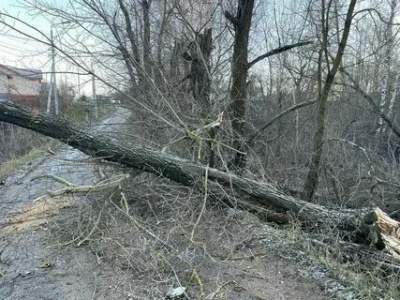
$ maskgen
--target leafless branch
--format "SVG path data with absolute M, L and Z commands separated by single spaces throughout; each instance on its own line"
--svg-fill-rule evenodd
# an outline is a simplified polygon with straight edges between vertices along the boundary
M 264 59 L 277 54 L 287 51 L 294 48 L 304 46 L 309 45 L 314 43 L 314 41 L 303 41 L 305 42 L 300 42 L 293 44 L 283 46 L 272 50 L 264 54 L 259 56 L 247 64 L 249 69 L 254 65 Z

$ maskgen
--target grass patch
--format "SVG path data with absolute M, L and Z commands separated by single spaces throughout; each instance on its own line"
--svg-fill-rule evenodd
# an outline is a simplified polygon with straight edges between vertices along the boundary
M 84 107 L 82 107 L 79 105 L 72 105 L 62 112 L 63 116 L 63 117 L 67 118 L 79 123 L 80 124 L 85 122 L 86 120 L 86 116 Z
M 105 117 L 108 116 L 113 108 L 112 106 L 107 106 L 99 105 L 98 108 L 98 118 L 96 118 L 95 119 L 93 107 L 90 111 L 90 116 L 87 116 L 87 111 L 88 113 L 87 107 L 89 106 L 79 103 L 75 103 L 77 104 L 72 105 L 63 111 L 62 115 L 66 118 L 76 122 L 79 124 L 84 125 L 88 123 L 89 122 L 95 123 L 101 120 Z M 86 118 L 89 117 L 89 120 Z
M 34 148 L 24 155 L 21 156 L 17 158 L 11 159 L 5 162 L 1 165 L 0 172 L 0 177 L 3 177 L 8 175 L 13 171 L 30 161 L 31 161 L 37 158 L 43 154 L 43 150 L 36 148 Z

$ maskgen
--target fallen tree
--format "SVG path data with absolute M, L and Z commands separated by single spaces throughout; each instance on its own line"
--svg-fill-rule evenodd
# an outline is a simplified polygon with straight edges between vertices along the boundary
M 61 141 L 93 157 L 101 158 L 133 168 L 159 175 L 184 185 L 204 190 L 215 197 L 229 201 L 236 198 L 237 203 L 251 210 L 271 208 L 282 213 L 290 212 L 293 217 L 301 221 L 324 224 L 362 234 L 366 239 L 370 231 L 371 226 L 377 218 L 381 222 L 383 218 L 376 216 L 376 210 L 361 209 L 357 210 L 347 209 L 333 209 L 291 197 L 267 182 L 262 182 L 225 172 L 183 159 L 146 147 L 132 145 L 124 146 L 100 134 L 90 132 L 80 129 L 67 120 L 42 114 L 31 115 L 29 109 L 11 102 L 0 102 L 0 121 L 11 123 L 43 134 Z M 380 238 L 379 241 L 388 240 L 388 238 Z
M 11 123 L 40 133 L 59 140 L 93 157 L 99 157 L 109 161 L 115 162 L 144 171 L 163 176 L 186 186 L 195 186 L 199 187 L 199 183 L 203 182 L 207 171 L 208 179 L 228 188 L 233 188 L 233 192 L 250 196 L 257 201 L 260 205 L 271 206 L 282 211 L 290 211 L 300 219 L 305 221 L 338 224 L 345 224 L 355 228 L 358 223 L 355 219 L 360 216 L 353 210 L 330 210 L 322 206 L 296 199 L 285 194 L 269 183 L 261 182 L 221 171 L 159 151 L 147 147 L 131 145 L 129 147 L 118 144 L 114 141 L 102 135 L 80 129 L 66 119 L 58 118 L 42 114 L 31 115 L 29 109 L 11 102 L 0 102 L 0 121 Z

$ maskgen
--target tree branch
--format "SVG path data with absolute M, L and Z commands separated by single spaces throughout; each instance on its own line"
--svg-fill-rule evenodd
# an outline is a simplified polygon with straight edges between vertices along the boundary
M 248 63 L 248 69 L 249 69 L 254 65 L 260 61 L 268 57 L 287 51 L 293 48 L 299 47 L 312 44 L 315 42 L 311 41 L 303 41 L 305 42 L 301 42 L 289 45 L 285 45 L 285 46 L 274 49 L 264 54 L 259 56 L 252 61 Z
M 302 102 L 291 107 L 283 111 L 267 123 L 252 135 L 248 138 L 247 143 L 249 144 L 251 143 L 258 137 L 269 127 L 278 120 L 290 113 L 296 110 L 313 104 L 316 103 L 316 100 L 312 100 L 310 101 Z
M 66 185 L 66 187 L 53 191 L 47 191 L 46 194 L 35 199 L 34 202 L 39 202 L 49 198 L 60 196 L 66 194 L 82 194 L 92 192 L 98 192 L 110 189 L 119 187 L 123 181 L 130 176 L 122 176 L 116 180 L 111 182 L 101 182 L 94 185 L 86 185 L 78 186 L 71 183 L 63 179 L 53 175 L 44 175 L 40 178 L 49 178 Z
M 232 24 L 233 25 L 234 25 L 236 29 L 236 27 L 238 23 L 238 22 L 237 18 L 232 15 L 229 11 L 224 11 L 224 15 Z

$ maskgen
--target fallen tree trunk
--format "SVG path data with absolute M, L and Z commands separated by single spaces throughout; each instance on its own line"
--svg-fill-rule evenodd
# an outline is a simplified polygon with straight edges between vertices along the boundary
M 132 145 L 124 146 L 102 135 L 82 130 L 67 120 L 42 114 L 32 116 L 29 110 L 24 107 L 11 102 L 0 102 L 0 121 L 11 123 L 40 133 L 59 140 L 93 157 L 100 157 L 104 159 L 165 177 L 186 186 L 200 187 L 206 175 L 210 183 L 209 186 L 216 189 L 220 186 L 224 186 L 229 193 L 251 196 L 251 204 L 256 203 L 261 206 L 277 209 L 284 212 L 290 212 L 300 220 L 315 223 L 322 223 L 330 225 L 343 227 L 353 230 L 359 230 L 362 223 L 362 216 L 368 212 L 364 210 L 357 210 L 343 209 L 337 210 L 329 209 L 323 206 L 296 199 L 284 193 L 269 183 L 262 182 L 213 169 L 187 160 L 145 147 Z

